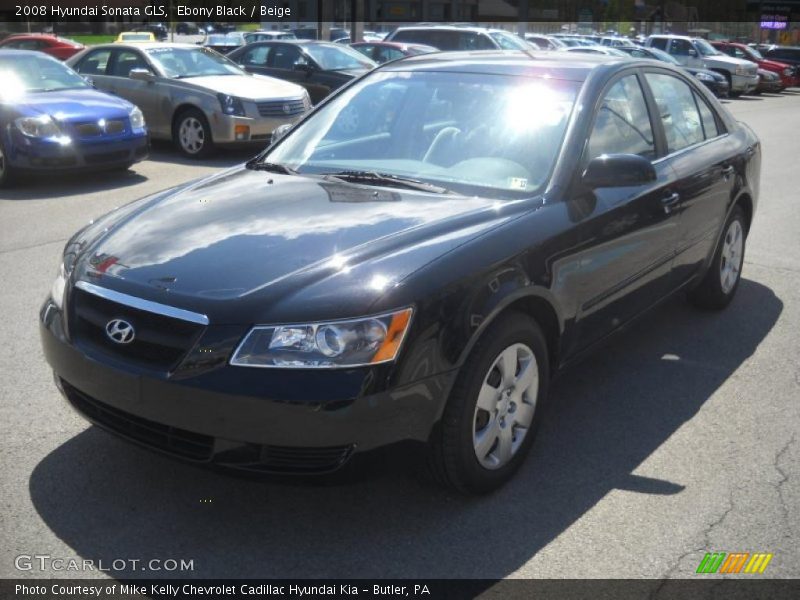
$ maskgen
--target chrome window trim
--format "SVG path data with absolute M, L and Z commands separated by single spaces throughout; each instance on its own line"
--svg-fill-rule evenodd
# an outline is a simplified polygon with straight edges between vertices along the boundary
M 93 295 L 137 309 L 181 320 L 203 325 L 208 325 L 210 321 L 206 315 L 147 300 L 112 290 L 95 285 L 85 281 L 80 280 L 75 283 L 75 287 Z

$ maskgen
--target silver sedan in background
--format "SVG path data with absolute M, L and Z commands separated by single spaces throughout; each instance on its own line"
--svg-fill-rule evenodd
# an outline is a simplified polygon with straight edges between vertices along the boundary
M 72 57 L 67 63 L 75 70 L 91 80 L 98 89 L 121 96 L 139 107 L 144 113 L 152 138 L 171 140 L 185 155 L 195 158 L 204 158 L 212 154 L 217 146 L 268 143 L 274 130 L 281 125 L 297 121 L 311 106 L 308 94 L 302 86 L 274 78 L 251 74 L 213 50 L 185 44 L 155 43 L 116 43 L 92 47 Z

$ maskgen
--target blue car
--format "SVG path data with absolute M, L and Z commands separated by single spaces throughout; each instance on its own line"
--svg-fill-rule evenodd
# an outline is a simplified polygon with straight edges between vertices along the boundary
M 31 51 L 3 50 L 0 54 L 0 159 L 0 187 L 10 183 L 16 173 L 21 171 L 84 170 L 127 168 L 149 155 L 149 136 L 141 110 L 125 100 L 95 90 L 90 83 L 61 62 L 44 54 Z

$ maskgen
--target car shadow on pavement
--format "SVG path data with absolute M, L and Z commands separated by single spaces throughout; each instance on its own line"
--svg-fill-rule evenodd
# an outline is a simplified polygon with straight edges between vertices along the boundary
M 290 485 L 240 479 L 178 463 L 127 444 L 92 427 L 55 449 L 36 466 L 28 482 L 32 501 L 44 523 L 80 557 L 110 564 L 113 559 L 193 559 L 194 572 L 139 572 L 130 568 L 112 575 L 120 577 L 420 577 L 500 578 L 514 572 L 574 523 L 612 490 L 622 489 L 645 494 L 679 494 L 685 483 L 633 475 L 635 469 L 701 409 L 718 388 L 752 355 L 778 319 L 784 305 L 767 286 L 743 279 L 737 297 L 725 312 L 696 311 L 677 297 L 646 317 L 597 354 L 573 367 L 555 382 L 545 419 L 532 455 L 511 483 L 491 496 L 464 499 L 404 470 L 392 470 L 341 486 Z
M 20 176 L 19 181 L 12 187 L 2 190 L 0 196 L 4 200 L 28 200 L 51 199 L 83 194 L 117 190 L 123 188 L 137 185 L 147 181 L 146 177 L 137 172 L 137 164 L 129 170 L 116 170 L 68 173 L 26 173 Z
M 162 163 L 186 166 L 196 166 L 225 168 L 241 164 L 257 155 L 265 147 L 261 145 L 239 148 L 219 148 L 210 158 L 200 159 L 195 159 L 188 157 L 177 151 L 171 143 L 163 141 L 153 141 L 149 160 Z

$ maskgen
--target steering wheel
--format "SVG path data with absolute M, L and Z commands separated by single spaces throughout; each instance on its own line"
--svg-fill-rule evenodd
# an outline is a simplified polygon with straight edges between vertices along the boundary
M 461 130 L 453 126 L 449 126 L 443 128 L 437 133 L 422 159 L 422 163 L 433 163 L 438 154 L 446 144 L 450 142 L 458 136 L 461 132 Z

